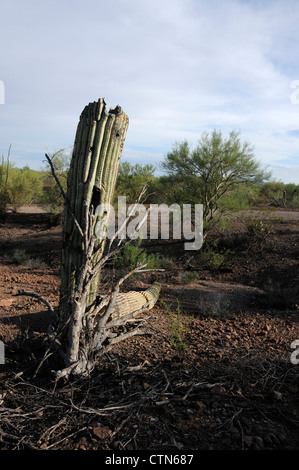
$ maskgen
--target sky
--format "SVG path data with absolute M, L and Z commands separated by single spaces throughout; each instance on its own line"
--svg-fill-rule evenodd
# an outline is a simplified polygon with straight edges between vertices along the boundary
M 108 109 L 120 105 L 129 118 L 129 126 L 121 161 L 159 166 L 176 141 L 186 140 L 194 147 L 203 133 L 218 129 L 226 136 L 233 130 L 240 130 L 240 138 L 254 145 L 256 159 L 262 167 L 272 171 L 272 180 L 299 184 L 299 0 L 138 0 L 4 0 L 0 4 L 0 155 L 6 156 L 11 144 L 10 159 L 18 169 L 26 165 L 38 170 L 44 165 L 45 155 L 63 149 L 70 153 L 80 115 L 86 104 L 105 98 Z

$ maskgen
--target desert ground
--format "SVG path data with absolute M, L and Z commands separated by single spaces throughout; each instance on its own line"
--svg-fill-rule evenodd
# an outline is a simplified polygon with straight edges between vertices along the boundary
M 279 209 L 240 213 L 223 233 L 210 235 L 219 240 L 220 262 L 200 252 L 184 251 L 183 242 L 160 240 L 143 242 L 148 253 L 158 253 L 167 260 L 164 271 L 145 273 L 129 280 L 123 290 L 147 288 L 155 279 L 162 283 L 161 295 L 148 321 L 153 334 L 129 339 L 101 358 L 97 367 L 88 378 L 56 381 L 55 372 L 59 367 L 59 359 L 54 354 L 47 356 L 47 329 L 51 320 L 49 312 L 38 299 L 18 294 L 19 290 L 34 291 L 45 297 L 56 310 L 59 302 L 61 242 L 61 226 L 52 224 L 49 214 L 34 206 L 27 206 L 9 214 L 5 224 L 0 225 L 0 340 L 5 344 L 5 364 L 0 365 L 0 450 L 157 450 L 161 451 L 242 450 L 299 450 L 299 366 L 292 358 L 292 343 L 299 338 L 299 301 L 298 294 L 299 272 L 299 212 Z M 181 339 L 184 353 L 172 344 L 168 313 L 165 302 L 176 315 L 180 308 L 182 324 L 190 320 Z M 107 266 L 103 273 L 101 289 L 106 290 L 118 274 L 112 266 Z

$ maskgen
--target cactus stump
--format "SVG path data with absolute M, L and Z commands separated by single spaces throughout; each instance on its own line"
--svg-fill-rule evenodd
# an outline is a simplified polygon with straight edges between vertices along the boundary
M 104 255 L 106 237 L 103 234 L 106 226 L 102 227 L 100 239 L 95 227 L 108 219 L 107 208 L 112 205 L 119 168 L 119 163 L 128 127 L 128 118 L 119 105 L 107 112 L 104 98 L 85 106 L 78 123 L 69 173 L 63 223 L 63 237 L 60 302 L 59 307 L 58 323 L 51 331 L 52 340 L 56 343 L 63 355 L 65 367 L 59 375 L 80 374 L 88 373 L 94 366 L 97 356 L 111 348 L 113 344 L 135 334 L 143 334 L 147 332 L 138 327 L 117 336 L 109 330 L 120 325 L 124 325 L 141 312 L 151 309 L 159 296 L 160 286 L 157 282 L 149 289 L 141 293 L 119 294 L 119 287 L 127 276 L 119 281 L 110 294 L 103 297 L 98 296 L 97 291 L 101 269 L 105 261 L 113 252 Z
M 72 304 L 81 269 L 86 253 L 86 244 L 95 231 L 96 226 L 103 214 L 96 213 L 97 207 L 101 204 L 112 204 L 119 167 L 119 163 L 128 126 L 128 118 L 119 106 L 107 113 L 105 101 L 101 98 L 98 102 L 90 103 L 82 112 L 77 129 L 68 179 L 67 199 L 70 207 L 65 206 L 63 229 L 63 240 L 61 286 L 60 318 L 67 319 L 72 311 Z M 99 272 L 90 283 L 87 302 L 87 309 L 91 310 L 95 300 L 99 275 Z M 97 239 L 94 243 L 94 247 L 89 254 L 93 259 L 94 263 L 101 258 L 105 245 L 105 239 L 101 240 Z M 82 232 L 78 228 L 73 220 L 77 220 Z

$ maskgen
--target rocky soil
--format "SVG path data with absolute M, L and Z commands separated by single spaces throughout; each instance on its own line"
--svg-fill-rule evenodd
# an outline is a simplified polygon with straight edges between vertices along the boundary
M 165 271 L 140 275 L 126 284 L 125 289 L 147 287 L 156 279 L 162 283 L 161 296 L 148 321 L 153 333 L 149 336 L 133 337 L 102 358 L 96 370 L 86 379 L 56 382 L 54 371 L 59 367 L 59 360 L 54 354 L 47 356 L 47 328 L 50 322 L 49 312 L 37 299 L 18 294 L 19 290 L 35 291 L 47 299 L 55 309 L 59 300 L 61 236 L 61 227 L 52 225 L 48 214 L 28 208 L 9 216 L 7 222 L 0 226 L 0 340 L 5 344 L 5 364 L 0 366 L 0 450 L 34 449 L 53 450 L 157 450 L 161 451 L 242 450 L 299 450 L 299 364 L 292 343 L 299 339 L 298 306 L 299 213 L 287 211 L 253 212 L 250 216 L 241 214 L 223 234 L 214 233 L 208 243 L 218 238 L 218 258 L 213 257 L 211 253 L 185 252 L 182 243 L 162 241 L 144 243 L 149 252 L 158 252 L 167 260 Z M 176 347 L 171 340 L 175 331 L 169 327 L 170 314 L 167 305 L 175 318 L 187 326 Z M 118 275 L 111 266 L 105 270 L 103 284 Z

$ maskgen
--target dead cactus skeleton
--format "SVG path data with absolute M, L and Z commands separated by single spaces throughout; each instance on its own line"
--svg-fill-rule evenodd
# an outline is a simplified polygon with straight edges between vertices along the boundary
M 65 194 L 55 174 L 55 170 L 50 157 L 46 155 L 53 175 L 65 200 L 64 214 L 60 301 L 57 322 L 50 327 L 50 335 L 53 342 L 63 355 L 65 367 L 57 376 L 66 376 L 71 373 L 84 375 L 93 369 L 98 355 L 112 348 L 114 344 L 136 334 L 147 334 L 148 330 L 140 328 L 140 324 L 144 323 L 144 317 L 137 319 L 139 314 L 153 308 L 159 296 L 161 285 L 157 283 L 142 292 L 133 291 L 126 293 L 119 293 L 120 285 L 133 273 L 147 271 L 145 265 L 139 266 L 119 280 L 112 293 L 99 297 L 98 291 L 101 269 L 108 260 L 123 247 L 119 242 L 115 249 L 111 240 L 107 248 L 106 237 L 96 237 L 96 225 L 102 223 L 107 214 L 101 209 L 112 205 L 119 168 L 119 163 L 128 127 L 128 118 L 119 105 L 107 113 L 105 99 L 100 99 L 86 106 L 81 114 L 77 129 L 68 178 L 67 193 Z M 126 325 L 134 320 L 136 326 L 121 333 L 114 332 L 116 327 Z

